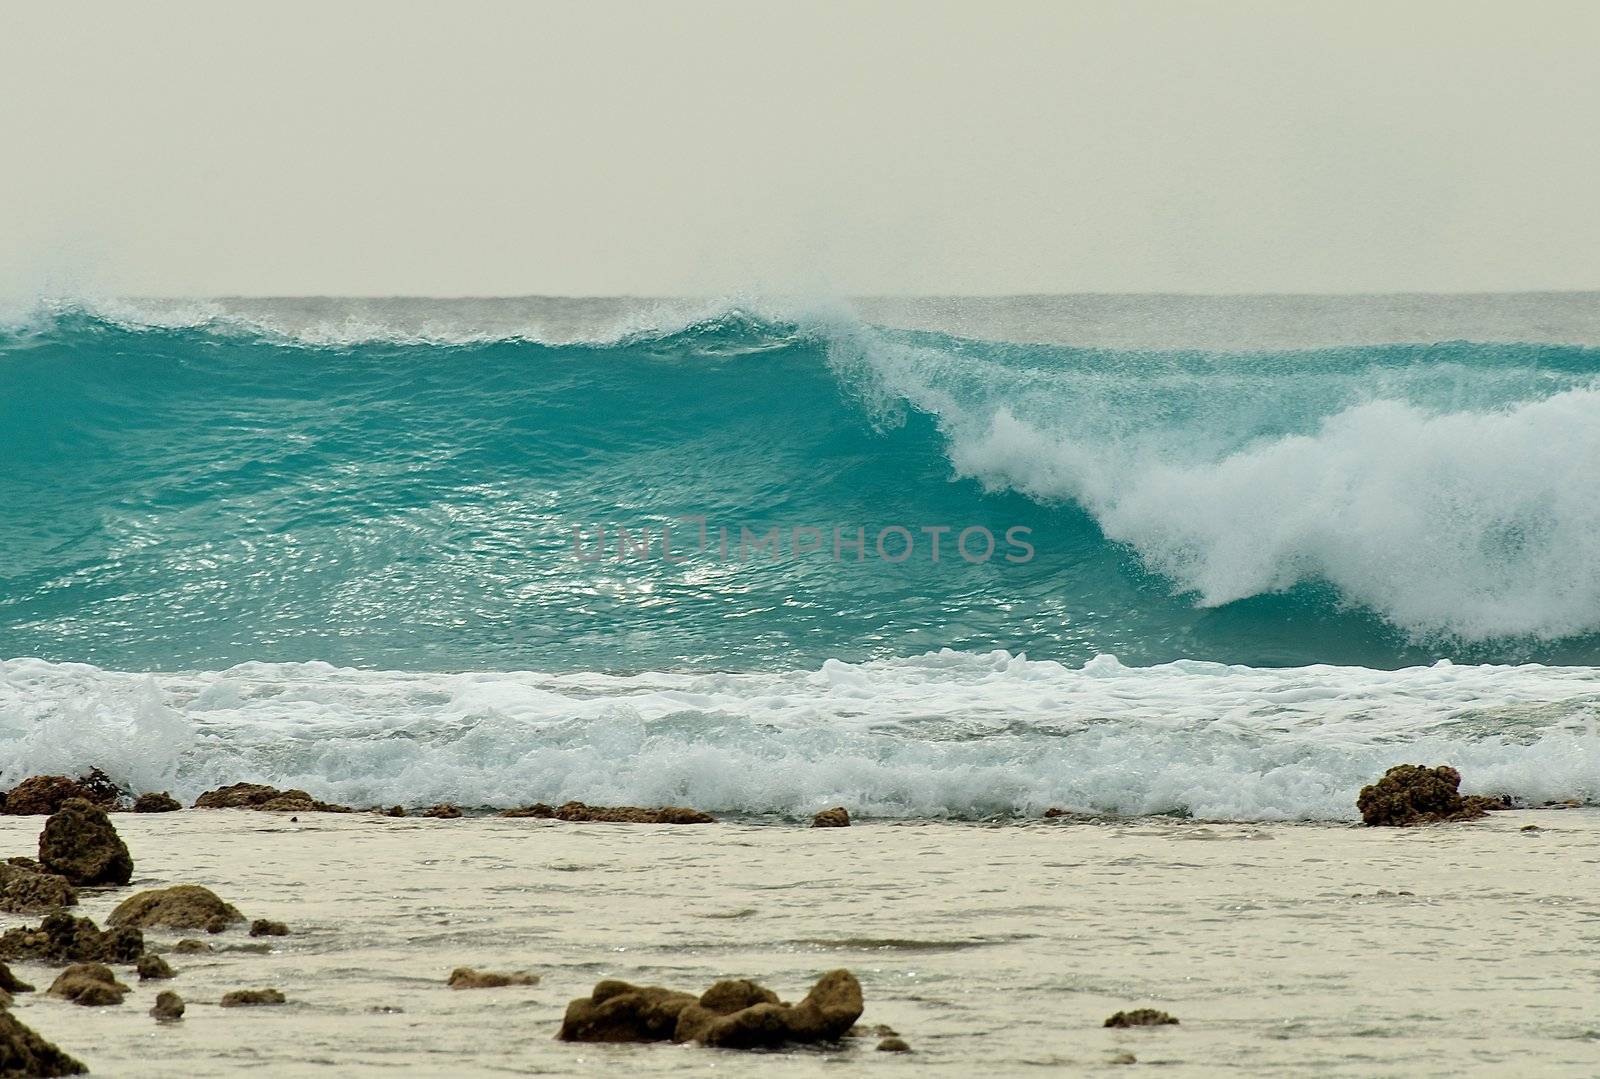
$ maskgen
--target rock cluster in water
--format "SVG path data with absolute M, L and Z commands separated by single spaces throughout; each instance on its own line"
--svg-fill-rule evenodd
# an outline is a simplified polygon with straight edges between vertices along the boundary
M 852 973 L 841 969 L 823 975 L 803 1000 L 793 1005 L 782 1002 L 774 992 L 748 980 L 719 981 L 699 996 L 655 986 L 641 987 L 613 979 L 598 983 L 589 997 L 570 1002 L 558 1036 L 561 1040 L 587 1042 L 697 1042 L 706 1046 L 742 1049 L 773 1049 L 787 1045 L 837 1042 L 848 1033 L 864 1009 L 860 985 Z
M 103 932 L 90 918 L 76 918 L 64 912 L 47 915 L 37 927 L 15 927 L 0 934 L 0 959 L 11 961 L 35 961 L 53 963 L 99 962 L 104 963 L 132 963 L 145 953 L 143 934 L 138 928 L 126 926 L 109 928 Z
M 1465 821 L 1485 816 L 1490 810 L 1507 808 L 1506 799 L 1459 795 L 1460 773 L 1449 765 L 1432 768 L 1416 765 L 1398 765 L 1387 770 L 1380 780 L 1361 789 L 1356 806 L 1368 826 L 1403 826 L 1434 822 Z

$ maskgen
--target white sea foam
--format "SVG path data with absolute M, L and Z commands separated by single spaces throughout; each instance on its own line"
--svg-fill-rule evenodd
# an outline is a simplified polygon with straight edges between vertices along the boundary
M 8 781 L 39 772 L 74 772 L 98 765 L 134 788 L 170 790 L 186 798 L 218 783 L 256 779 L 355 804 L 450 801 L 491 806 L 575 798 L 596 803 L 685 803 L 724 813 L 805 813 L 840 802 L 865 815 L 933 817 L 1039 812 L 1050 806 L 1128 814 L 1174 812 L 1229 819 L 1350 818 L 1357 789 L 1395 762 L 1450 763 L 1462 770 L 1467 791 L 1506 793 L 1532 804 L 1561 799 L 1600 800 L 1600 669 L 1436 665 L 1393 672 L 1330 666 L 1264 670 L 1191 661 L 1131 669 L 1104 655 L 1077 669 L 1001 653 L 943 653 L 858 665 L 831 661 L 818 670 L 752 674 L 673 674 L 405 673 L 340 669 L 321 664 L 245 664 L 211 674 L 130 674 L 29 659 L 0 662 L 0 768 Z
M 373 345 L 454 347 L 506 342 L 607 347 L 642 338 L 660 338 L 736 316 L 778 325 L 846 310 L 839 301 L 730 295 L 712 298 L 646 299 L 634 297 L 493 299 L 376 298 L 228 299 L 146 299 L 107 297 L 40 298 L 0 305 L 0 329 L 12 333 L 47 330 L 62 319 L 83 315 L 129 330 L 187 330 L 227 337 L 246 337 L 287 346 L 334 348 Z
M 833 363 L 891 423 L 907 405 L 937 417 L 956 474 L 1048 502 L 1073 502 L 1090 511 L 1108 537 L 1131 545 L 1149 566 L 1205 607 L 1325 581 L 1350 605 L 1368 608 L 1418 640 L 1556 639 L 1600 632 L 1600 386 L 1582 373 L 1531 381 L 1516 369 L 1473 372 L 1465 384 L 1426 365 L 1377 372 L 1359 363 L 1325 370 L 1234 366 L 1224 374 L 1207 373 L 1203 395 L 1191 369 L 1151 364 L 1119 372 L 1088 366 L 1015 366 L 892 339 L 866 327 L 832 325 Z M 1498 403 L 1463 407 L 1458 399 L 1489 386 L 1507 397 Z

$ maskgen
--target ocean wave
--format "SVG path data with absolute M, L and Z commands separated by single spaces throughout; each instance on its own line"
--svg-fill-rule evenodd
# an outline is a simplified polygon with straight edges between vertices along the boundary
M 1433 665 L 1390 672 L 1326 666 L 1269 670 L 1190 661 L 1135 669 L 1104 655 L 1076 668 L 1004 653 L 941 652 L 905 659 L 765 673 L 608 675 L 495 672 L 436 674 L 339 669 L 323 664 L 250 663 L 206 674 L 130 674 L 29 659 L 0 662 L 0 774 L 70 773 L 97 766 L 136 789 L 168 789 L 187 799 L 214 785 L 241 780 L 266 782 L 357 805 L 449 801 L 490 807 L 578 799 L 593 803 L 688 804 L 717 813 L 803 815 L 841 802 L 867 817 L 974 818 L 997 814 L 1037 815 L 1049 807 L 1127 815 L 1165 813 L 1224 819 L 1351 819 L 1357 790 L 1393 763 L 1448 763 L 1461 769 L 1468 792 L 1509 794 L 1527 804 L 1600 798 L 1600 671 L 1590 668 Z
M 35 654 L 128 668 L 215 667 L 253 657 L 400 667 L 489 665 L 632 670 L 790 665 L 894 655 L 926 647 L 1009 648 L 1076 662 L 1110 650 L 1143 664 L 1190 656 L 1274 665 L 1324 660 L 1390 667 L 1436 658 L 1589 663 L 1600 654 L 1600 348 L 1452 343 L 1273 352 L 1129 352 L 985 341 L 866 324 L 838 306 L 723 302 L 632 314 L 602 332 L 535 339 L 523 328 L 437 336 L 384 324 L 275 326 L 210 305 L 60 305 L 0 333 L 0 426 L 8 467 L 0 478 L 7 590 L 0 597 L 0 655 Z M 565 555 L 573 525 L 652 526 L 700 515 L 733 527 L 1030 529 L 1038 558 L 1023 566 L 811 561 L 586 564 Z

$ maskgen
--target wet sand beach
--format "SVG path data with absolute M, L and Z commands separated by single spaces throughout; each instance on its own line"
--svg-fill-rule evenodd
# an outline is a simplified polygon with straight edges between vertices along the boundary
M 1209 823 L 1156 818 L 1108 822 L 872 823 L 818 830 L 771 822 L 655 827 L 472 817 L 454 820 L 216 810 L 113 817 L 137 864 L 130 888 L 83 892 L 80 913 L 99 921 L 138 889 L 203 883 L 251 917 L 286 921 L 289 937 L 146 930 L 152 951 L 198 936 L 217 951 L 167 955 L 175 980 L 139 983 L 130 969 L 118 973 L 134 989 L 122 1006 L 86 1008 L 43 995 L 57 967 L 12 964 L 40 992 L 18 995 L 14 1014 L 102 1075 L 691 1075 L 1004 1075 L 1101 1073 L 1129 1054 L 1164 1075 L 1594 1075 L 1600 1068 L 1600 1021 L 1594 1009 L 1600 810 L 1507 811 L 1470 824 L 1387 830 L 1324 824 Z M 566 1004 L 605 977 L 699 992 L 720 977 L 750 977 L 796 1000 L 823 971 L 850 968 L 866 992 L 862 1026 L 889 1024 L 914 1047 L 910 1055 L 875 1052 L 876 1036 L 850 1040 L 842 1048 L 750 1056 L 684 1045 L 571 1045 L 553 1040 Z M 456 966 L 539 974 L 537 986 L 452 991 L 445 982 Z M 1115 1010 L 1160 1007 L 1181 1019 L 1179 1026 L 1113 1031 L 1100 1025 Z M 43 818 L 0 817 L 5 854 L 31 854 Z M 283 1007 L 221 1010 L 223 992 L 267 986 L 286 994 Z M 179 991 L 189 1006 L 182 1022 L 159 1025 L 146 1013 L 159 988 Z M 4 915 L 0 925 L 37 924 L 38 916 Z

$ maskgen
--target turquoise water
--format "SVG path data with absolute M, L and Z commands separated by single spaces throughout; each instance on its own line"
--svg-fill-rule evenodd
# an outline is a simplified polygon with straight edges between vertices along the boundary
M 308 660 L 399 669 L 671 670 L 788 668 L 953 649 L 1002 649 L 1074 664 L 1108 652 L 1133 665 L 1194 658 L 1252 665 L 1331 663 L 1394 667 L 1439 657 L 1588 664 L 1600 656 L 1600 350 L 1570 346 L 1442 344 L 1263 353 L 1130 352 L 988 342 L 864 326 L 764 321 L 735 311 L 677 329 L 596 343 L 372 341 L 319 345 L 245 329 L 130 327 L 74 311 L 0 337 L 1 652 L 136 670 L 214 668 L 249 660 Z M 960 558 L 953 543 L 969 527 L 992 534 L 996 552 L 983 563 Z M 888 562 L 874 540 L 893 525 L 910 534 L 911 556 Z M 780 528 L 780 556 L 738 542 Z M 817 552 L 794 552 L 795 529 L 817 529 Z M 926 527 L 948 526 L 935 564 Z M 899 558 L 908 535 L 889 533 L 883 553 Z M 642 530 L 653 534 L 650 558 L 633 557 Z M 662 526 L 683 562 L 662 559 Z M 971 533 L 969 555 L 985 551 L 984 532 Z M 619 527 L 635 541 L 619 559 Z

